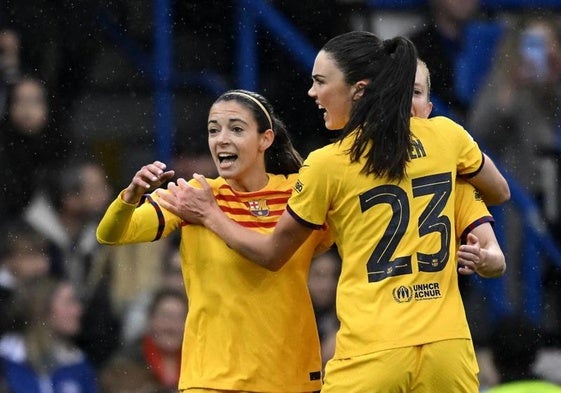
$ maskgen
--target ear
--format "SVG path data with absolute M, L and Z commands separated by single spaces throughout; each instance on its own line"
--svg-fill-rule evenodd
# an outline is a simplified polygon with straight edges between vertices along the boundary
M 259 149 L 263 152 L 271 146 L 274 140 L 275 135 L 272 129 L 267 129 L 266 131 L 260 134 L 260 138 Z
M 365 80 L 360 80 L 354 84 L 352 88 L 353 94 L 353 101 L 355 101 L 359 99 L 363 96 L 364 92 L 364 88 L 368 85 L 369 81 Z
M 429 117 L 431 112 L 432 112 L 433 107 L 433 103 L 429 101 L 425 109 L 424 117 L 427 118 Z

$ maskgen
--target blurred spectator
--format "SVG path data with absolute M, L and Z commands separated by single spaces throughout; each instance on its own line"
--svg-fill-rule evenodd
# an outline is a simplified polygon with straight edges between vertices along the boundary
M 544 265 L 544 290 L 550 295 L 551 309 L 558 309 L 561 302 L 558 289 L 561 278 L 561 270 L 545 260 L 538 261 L 524 257 L 525 253 L 524 234 L 525 226 L 532 225 L 542 231 L 551 230 L 561 246 L 561 146 L 560 142 L 561 110 L 561 49 L 558 16 L 545 16 L 538 13 L 530 13 L 512 19 L 497 50 L 496 60 L 486 82 L 475 101 L 469 120 L 468 127 L 476 138 L 487 151 L 538 205 L 539 211 L 532 222 L 528 222 L 526 216 L 510 204 L 505 205 L 505 251 L 514 272 L 521 271 L 525 263 Z M 560 315 L 548 313 L 547 333 L 559 336 Z M 526 278 L 516 274 L 508 276 L 512 293 L 519 293 L 520 283 Z
M 160 385 L 151 371 L 144 365 L 136 361 L 129 358 L 120 357 L 116 357 L 109 361 L 107 365 L 103 368 L 99 374 L 100 389 L 102 393 L 168 393 Z
M 322 351 L 322 361 L 323 365 L 334 355 L 334 337 L 339 326 L 339 322 L 336 314 L 335 307 L 336 289 L 341 267 L 341 259 L 335 248 L 332 248 L 325 253 L 315 257 L 311 264 L 308 281 L 308 286 L 314 309 Z
M 98 163 L 88 160 L 78 160 L 70 162 L 66 162 L 49 172 L 45 184 L 34 197 L 30 205 L 25 212 L 25 218 L 32 226 L 49 240 L 51 256 L 56 269 L 54 273 L 60 276 L 67 276 L 82 293 L 87 289 L 84 285 L 87 281 L 87 274 L 95 261 L 96 254 L 100 247 L 95 239 L 95 228 L 109 201 L 111 191 L 108 185 L 104 171 Z
M 13 296 L 19 287 L 23 285 L 27 282 L 38 277 L 48 275 L 49 267 L 49 261 L 46 255 L 46 242 L 44 238 L 25 222 L 21 221 L 15 221 L 9 223 L 2 228 L 3 240 L 0 244 L 0 316 L 0 335 L 11 329 L 15 328 L 13 322 L 8 316 L 8 310 L 12 307 Z
M 466 104 L 456 95 L 454 85 L 454 72 L 456 60 L 463 48 L 463 29 L 475 16 L 479 10 L 480 0 L 465 0 L 461 1 L 449 0 L 429 0 L 429 13 L 426 24 L 420 29 L 412 33 L 410 37 L 417 47 L 419 57 L 425 61 L 432 74 L 437 76 L 431 84 L 431 92 L 433 101 L 442 103 L 450 111 L 449 115 L 460 121 L 464 120 L 467 109 Z
M 101 38 L 101 25 L 98 21 L 98 8 L 111 7 L 120 2 L 101 2 L 90 0 L 83 0 L 78 3 L 72 0 L 27 0 L 25 1 L 7 1 L 3 19 L 19 33 L 21 41 L 21 62 L 26 69 L 35 71 L 46 83 L 53 95 L 52 106 L 52 117 L 60 127 L 65 127 L 68 119 L 72 114 L 72 109 L 83 90 L 91 80 L 87 75 L 95 64 L 95 57 L 104 42 Z
M 24 76 L 17 82 L 13 84 L 9 93 L 7 103 L 8 114 L 0 126 L 0 164 L 3 169 L 3 175 L 0 184 L 4 196 L 0 220 L 19 217 L 23 209 L 31 199 L 36 188 L 39 177 L 43 174 L 45 169 L 56 164 L 61 161 L 64 155 L 66 142 L 60 139 L 56 134 L 49 121 L 47 94 L 45 87 L 39 79 L 31 76 Z
M 550 222 L 557 222 L 560 216 L 559 197 L 560 186 L 559 179 L 559 160 L 561 149 L 559 130 L 561 111 L 561 49 L 559 33 L 553 19 L 534 16 L 524 17 L 509 30 L 499 48 L 496 62 L 486 84 L 480 93 L 471 112 L 469 120 L 469 128 L 475 136 L 493 156 L 499 158 L 506 170 L 512 174 L 531 195 L 543 201 L 543 211 Z
M 115 355 L 113 359 L 109 361 L 107 367 L 103 369 L 102 374 L 110 373 L 115 374 L 126 359 L 136 362 L 151 371 L 161 387 L 165 387 L 170 391 L 177 391 L 180 371 L 182 342 L 185 320 L 188 310 L 187 302 L 184 294 L 181 290 L 172 288 L 162 288 L 155 293 L 148 311 L 148 323 L 142 336 L 134 343 L 126 348 L 120 353 Z
M 26 221 L 47 238 L 49 245 L 49 255 L 54 266 L 53 275 L 67 278 L 73 283 L 84 306 L 83 327 L 78 342 L 96 366 L 102 363 L 118 345 L 119 335 L 119 322 L 111 302 L 109 267 L 109 249 L 98 244 L 95 237 L 95 230 L 101 215 L 109 202 L 110 192 L 103 169 L 96 161 L 80 160 L 65 163 L 48 174 L 48 181 L 35 196 L 25 212 Z
M 544 337 L 538 326 L 522 317 L 516 316 L 509 316 L 498 322 L 491 336 L 491 347 L 494 363 L 499 375 L 500 383 L 486 392 L 489 393 L 550 393 L 561 393 L 561 387 L 542 379 L 533 373 L 533 369 L 538 351 L 543 344 Z
M 152 281 L 158 283 L 158 287 L 150 287 L 146 286 L 144 291 L 138 294 L 133 302 L 130 303 L 123 313 L 122 320 L 122 336 L 124 345 L 128 345 L 138 340 L 145 330 L 148 322 L 149 310 L 151 304 L 158 289 L 165 288 L 169 288 L 185 292 L 183 277 L 181 269 L 181 262 L 179 244 L 180 238 L 177 236 L 173 236 L 167 239 L 166 247 L 161 265 L 161 279 L 156 279 L 152 275 Z M 135 260 L 134 262 L 145 263 L 141 261 Z
M 0 118 L 3 118 L 6 111 L 6 104 L 8 91 L 13 84 L 17 81 L 20 76 L 20 39 L 19 35 L 16 31 L 9 29 L 2 29 L 0 32 Z
M 71 284 L 66 281 L 60 281 L 47 277 L 42 277 L 21 287 L 16 294 L 13 311 L 21 322 L 21 332 L 5 334 L 0 341 L 0 349 L 1 363 L 8 388 L 11 393 L 38 393 L 42 392 L 63 393 L 71 392 L 80 393 L 97 393 L 95 373 L 84 353 L 75 346 L 71 339 L 80 331 L 80 319 L 82 307 Z

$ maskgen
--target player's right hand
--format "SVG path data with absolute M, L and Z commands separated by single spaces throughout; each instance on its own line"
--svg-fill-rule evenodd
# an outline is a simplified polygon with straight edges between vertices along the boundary
M 122 195 L 124 201 L 133 204 L 138 203 L 144 194 L 159 187 L 171 179 L 176 173 L 172 170 L 166 171 L 166 164 L 159 161 L 154 161 L 153 163 L 143 166 L 137 171 L 128 187 L 125 190 Z

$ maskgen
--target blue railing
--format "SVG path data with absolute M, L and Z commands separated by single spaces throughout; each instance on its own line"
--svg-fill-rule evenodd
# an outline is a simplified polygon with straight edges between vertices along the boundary
M 237 57 L 237 79 L 239 87 L 251 90 L 257 90 L 257 84 L 259 80 L 258 67 L 259 61 L 257 51 L 258 34 L 258 27 L 265 28 L 273 33 L 281 48 L 287 51 L 293 61 L 309 72 L 312 68 L 317 51 L 304 36 L 300 34 L 284 16 L 268 3 L 262 0 L 237 0 L 237 13 L 238 37 L 237 46 L 238 50 Z
M 100 7 L 97 14 L 97 19 L 102 29 L 119 47 L 129 58 L 138 70 L 150 80 L 154 91 L 154 132 L 156 144 L 155 149 L 155 154 L 158 159 L 168 163 L 173 150 L 173 134 L 175 128 L 173 90 L 179 86 L 193 85 L 202 87 L 216 96 L 227 90 L 227 85 L 221 75 L 208 70 L 202 70 L 197 73 L 179 73 L 173 66 L 173 48 L 172 44 L 173 34 L 173 9 L 171 0 L 153 0 L 153 12 L 154 24 L 152 53 L 148 54 L 114 21 L 106 10 Z
M 102 14 L 101 23 L 107 32 L 123 49 L 140 70 L 150 76 L 154 86 L 155 96 L 155 131 L 158 143 L 157 152 L 159 157 L 169 157 L 172 148 L 170 138 L 173 128 L 173 119 L 171 90 L 177 85 L 188 84 L 200 84 L 215 94 L 219 94 L 227 88 L 221 77 L 209 71 L 201 71 L 198 75 L 190 74 L 178 75 L 173 69 L 171 40 L 172 32 L 170 0 L 154 0 L 154 52 L 152 57 L 148 56 L 113 23 L 107 16 Z M 259 90 L 259 58 L 257 50 L 258 28 L 266 29 L 272 33 L 282 48 L 287 51 L 293 62 L 311 71 L 316 51 L 282 14 L 267 2 L 262 0 L 237 0 L 236 23 L 238 27 L 236 79 L 239 87 L 255 90 Z M 541 320 L 543 311 L 543 293 L 541 279 L 543 257 L 548 256 L 557 266 L 561 266 L 561 251 L 555 241 L 544 227 L 536 203 L 515 180 L 507 176 L 511 189 L 512 199 L 523 218 L 524 226 L 523 289 L 525 302 L 522 306 L 525 314 L 536 320 Z M 504 278 L 483 280 L 474 278 L 483 288 L 488 299 L 491 315 L 498 316 L 512 311 L 512 305 L 508 297 Z M 412 7 L 423 1 L 407 0 L 371 0 L 367 4 L 379 8 L 391 8 L 392 4 L 399 7 Z M 500 245 L 506 244 L 502 228 L 503 221 L 501 210 L 494 209 L 493 213 L 497 221 L 496 230 Z M 561 0 L 541 0 L 540 4 L 545 7 L 554 8 L 561 5 Z M 501 4 L 506 7 L 513 1 L 502 0 Z M 443 115 L 446 108 L 441 105 L 437 107 Z M 489 0 L 482 5 L 494 3 Z M 524 1 L 515 1 L 520 5 Z

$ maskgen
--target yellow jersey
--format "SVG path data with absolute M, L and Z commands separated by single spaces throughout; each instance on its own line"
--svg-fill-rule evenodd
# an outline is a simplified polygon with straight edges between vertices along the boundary
M 429 119 L 411 118 L 412 144 L 404 180 L 394 181 L 361 173 L 365 159 L 351 164 L 348 153 L 355 134 L 311 153 L 302 167 L 287 209 L 297 220 L 317 229 L 326 223 L 332 232 L 342 259 L 342 270 L 337 291 L 337 312 L 341 325 L 337 335 L 335 360 L 387 349 L 419 345 L 440 340 L 471 337 L 457 282 L 454 206 L 456 174 L 468 176 L 478 173 L 483 163 L 483 155 L 473 138 L 460 126 L 447 118 L 437 117 Z
M 189 303 L 189 309 L 185 327 L 179 390 L 191 388 L 272 392 L 294 392 L 315 391 L 321 389 L 321 365 L 319 341 L 312 305 L 307 286 L 309 267 L 316 247 L 325 248 L 333 242 L 327 230 L 315 231 L 278 273 L 270 271 L 248 260 L 230 248 L 218 237 L 202 226 L 190 225 L 159 206 L 156 195 L 152 194 L 138 207 L 125 203 L 118 197 L 109 208 L 98 229 L 98 238 L 106 243 L 117 244 L 154 240 L 167 236 L 175 230 L 181 230 L 181 244 L 182 270 Z M 255 192 L 238 192 L 232 189 L 223 178 L 208 179 L 220 208 L 232 219 L 242 225 L 263 233 L 271 232 L 284 210 L 297 176 L 270 175 L 267 187 Z

